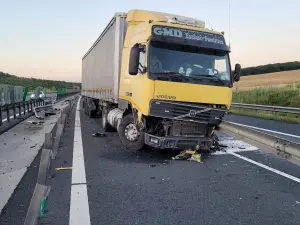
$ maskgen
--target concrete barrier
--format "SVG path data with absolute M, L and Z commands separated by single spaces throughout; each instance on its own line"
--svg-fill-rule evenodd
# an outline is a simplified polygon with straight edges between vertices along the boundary
M 39 184 L 36 184 L 33 195 L 31 200 L 30 205 L 27 212 L 26 217 L 24 224 L 25 225 L 34 225 L 38 224 L 39 216 L 40 218 L 41 202 L 46 200 L 50 192 L 51 187 Z
M 50 187 L 45 185 L 46 183 L 51 163 L 51 159 L 55 159 L 57 154 L 61 137 L 62 136 L 66 120 L 66 119 L 73 108 L 77 99 L 75 97 L 68 101 L 68 105 L 61 110 L 61 114 L 57 121 L 57 122 L 53 129 L 51 133 L 46 133 L 45 136 L 44 148 L 42 149 L 40 162 L 38 176 L 37 181 L 30 205 L 27 212 L 25 221 L 23 225 L 36 225 L 39 219 L 40 215 L 40 211 L 45 203 L 50 191 Z

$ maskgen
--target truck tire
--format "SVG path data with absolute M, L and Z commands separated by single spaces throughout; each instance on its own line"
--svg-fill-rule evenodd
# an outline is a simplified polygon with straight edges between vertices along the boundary
M 86 113 L 88 117 L 92 118 L 91 113 L 90 107 L 87 105 L 86 109 L 87 107 L 87 113 Z
M 108 123 L 107 116 L 108 112 L 107 108 L 104 107 L 102 111 L 102 119 L 101 117 L 102 121 L 102 127 L 105 132 L 114 131 L 113 127 Z
M 119 126 L 118 129 L 119 136 L 122 143 L 125 147 L 126 148 L 130 150 L 134 150 L 135 151 L 140 150 L 144 147 L 145 143 L 144 138 L 144 132 L 142 132 L 138 131 L 134 123 L 134 120 L 132 114 L 129 114 L 123 117 Z
M 95 118 L 96 116 L 96 110 L 92 110 L 88 112 L 90 113 L 89 116 L 91 118 Z

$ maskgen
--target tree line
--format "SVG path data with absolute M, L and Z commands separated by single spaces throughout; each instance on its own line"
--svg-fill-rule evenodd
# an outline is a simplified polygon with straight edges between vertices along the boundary
M 81 83 L 75 82 L 70 82 L 50 80 L 32 78 L 18 77 L 17 76 L 6 73 L 0 72 L 0 84 L 5 84 L 17 86 L 21 86 L 33 88 L 39 87 L 50 88 L 74 88 L 72 87 L 77 86 L 81 87 Z M 300 62 L 296 61 L 294 62 L 279 63 L 263 65 L 253 67 L 249 67 L 242 69 L 241 74 L 241 76 L 247 76 L 252 75 L 269 73 L 285 71 L 294 70 L 300 69 Z
M 6 73 L 0 72 L 0 84 L 5 84 L 10 85 L 27 87 L 32 88 L 41 87 L 46 88 L 50 88 L 50 89 L 54 87 L 57 88 L 74 88 L 72 87 L 77 86 L 81 87 L 81 83 L 75 82 L 70 82 L 51 80 L 39 79 L 33 78 L 17 77 L 17 76 Z
M 277 63 L 273 64 L 261 65 L 260 66 L 250 67 L 242 69 L 241 74 L 241 76 L 245 76 L 252 75 L 269 73 L 285 71 L 294 70 L 300 69 L 300 62 L 296 61 L 295 62 Z

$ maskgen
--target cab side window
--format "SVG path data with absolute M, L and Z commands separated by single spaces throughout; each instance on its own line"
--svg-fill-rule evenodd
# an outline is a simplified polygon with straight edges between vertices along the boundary
M 143 73 L 145 66 L 146 60 L 146 56 L 144 48 L 141 48 L 139 56 L 139 73 Z

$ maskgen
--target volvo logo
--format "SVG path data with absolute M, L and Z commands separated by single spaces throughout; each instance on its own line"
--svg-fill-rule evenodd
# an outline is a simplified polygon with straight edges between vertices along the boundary
M 195 110 L 190 110 L 189 115 L 191 117 L 196 117 L 197 113 L 197 111 Z

